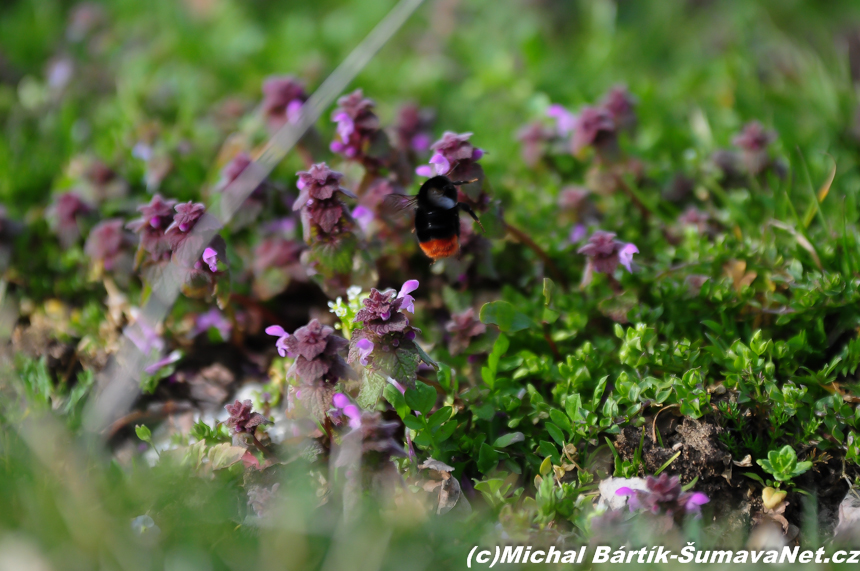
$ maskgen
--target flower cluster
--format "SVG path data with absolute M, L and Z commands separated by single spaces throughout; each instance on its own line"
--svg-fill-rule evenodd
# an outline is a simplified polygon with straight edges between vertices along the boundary
M 543 154 L 545 144 L 553 139 L 555 134 L 553 130 L 549 128 L 541 121 L 534 121 L 529 123 L 520 129 L 517 134 L 517 138 L 522 144 L 522 157 L 527 166 L 532 167 L 536 166 Z
M 46 213 L 52 226 L 64 248 L 69 248 L 77 241 L 80 236 L 79 218 L 91 212 L 92 206 L 83 201 L 76 192 L 68 192 L 56 196 L 53 203 Z
M 583 107 L 576 116 L 557 103 L 550 106 L 546 114 L 556 120 L 556 131 L 559 137 L 563 138 L 570 135 L 570 151 L 575 156 L 582 156 L 587 148 L 592 147 L 602 161 L 613 162 L 618 154 L 618 132 L 634 133 L 637 123 L 637 117 L 635 111 L 635 101 L 627 89 L 621 86 L 616 86 L 608 92 L 599 105 Z
M 252 412 L 252 400 L 246 400 L 242 402 L 236 400 L 233 404 L 229 404 L 225 406 L 230 416 L 226 422 L 227 426 L 231 428 L 235 434 L 244 433 L 253 433 L 259 425 L 265 424 L 270 422 L 261 413 Z
M 171 248 L 165 234 L 166 230 L 173 222 L 174 207 L 176 204 L 176 200 L 165 200 L 160 194 L 155 194 L 148 204 L 139 206 L 137 210 L 141 213 L 141 217 L 130 222 L 125 227 L 139 236 L 139 248 L 149 254 L 152 261 L 160 261 L 169 256 Z
M 280 354 L 294 356 L 295 360 L 292 369 L 304 384 L 311 384 L 318 381 L 329 383 L 335 383 L 341 379 L 352 378 L 353 372 L 338 352 L 347 347 L 349 341 L 335 334 L 331 326 L 323 326 L 316 318 L 307 325 L 296 330 L 293 334 L 289 335 L 280 327 L 267 329 L 267 334 L 279 336 L 277 344 Z
M 679 517 L 688 514 L 700 517 L 701 506 L 709 502 L 709 498 L 701 492 L 683 492 L 679 478 L 663 473 L 658 477 L 648 476 L 646 480 L 647 490 L 634 490 L 628 487 L 619 488 L 616 492 L 617 495 L 629 497 L 628 504 L 630 511 L 646 511 L 656 515 L 662 513 L 670 516 Z
M 765 129 L 759 121 L 754 121 L 746 124 L 742 130 L 732 141 L 734 145 L 741 149 L 741 159 L 748 173 L 754 176 L 764 171 L 772 162 L 768 149 L 771 143 L 776 140 L 776 133 Z
M 612 274 L 620 263 L 632 274 L 632 256 L 640 251 L 634 244 L 621 242 L 615 238 L 615 233 L 600 231 L 595 231 L 586 244 L 578 249 L 578 253 L 587 256 L 589 264 L 593 270 L 601 273 Z
M 429 165 L 423 165 L 417 168 L 415 172 L 420 176 L 429 177 L 440 175 L 445 175 L 454 180 L 475 181 L 468 184 L 463 185 L 459 188 L 475 203 L 480 203 L 481 194 L 484 189 L 484 173 L 481 165 L 477 162 L 484 154 L 483 150 L 472 145 L 469 141 L 473 133 L 466 133 L 458 134 L 447 130 L 440 139 L 431 146 L 433 153 L 429 161 Z
M 375 104 L 371 99 L 365 98 L 360 88 L 352 93 L 338 99 L 338 106 L 332 114 L 331 119 L 336 123 L 337 138 L 329 145 L 332 151 L 342 155 L 349 159 L 361 162 L 367 167 L 378 167 L 386 161 L 390 152 L 389 144 L 385 133 L 380 128 L 380 120 L 373 111 Z
M 395 128 L 397 135 L 398 146 L 401 150 L 422 153 L 429 149 L 431 140 L 430 129 L 434 120 L 434 113 L 428 109 L 421 109 L 413 104 L 406 104 L 399 109 Z
M 305 241 L 310 244 L 312 237 L 322 234 L 332 236 L 351 230 L 351 221 L 345 210 L 344 204 L 339 200 L 338 193 L 342 194 L 351 198 L 357 198 L 352 192 L 341 186 L 340 182 L 343 178 L 343 174 L 332 170 L 324 163 L 313 164 L 309 170 L 297 173 L 299 178 L 297 185 L 300 193 L 293 206 L 294 211 L 301 209 L 304 235 Z
M 115 218 L 105 220 L 96 225 L 90 232 L 85 243 L 84 252 L 95 262 L 101 263 L 104 270 L 111 271 L 126 252 L 126 247 L 132 243 L 131 237 L 124 230 L 124 223 L 122 219 Z
M 419 284 L 418 280 L 407 280 L 399 292 L 392 289 L 383 291 L 372 288 L 369 295 L 362 300 L 363 307 L 355 315 L 353 322 L 358 328 L 352 334 L 348 359 L 350 363 L 358 362 L 381 376 L 400 390 L 404 385 L 410 385 L 414 382 L 419 360 L 429 360 L 415 343 L 416 329 L 411 326 L 403 310 L 414 313 L 414 298 L 410 294 L 418 288 Z
M 473 308 L 469 308 L 463 312 L 452 314 L 451 319 L 445 326 L 446 331 L 451 334 L 451 338 L 449 342 L 449 350 L 452 355 L 457 355 L 467 348 L 472 338 L 482 334 L 486 332 L 486 325 L 475 317 L 475 312 Z
M 269 130 L 273 132 L 278 130 L 288 122 L 295 122 L 298 117 L 301 107 L 308 98 L 303 84 L 292 76 L 274 76 L 266 79 L 262 85 L 263 99 L 261 107 Z

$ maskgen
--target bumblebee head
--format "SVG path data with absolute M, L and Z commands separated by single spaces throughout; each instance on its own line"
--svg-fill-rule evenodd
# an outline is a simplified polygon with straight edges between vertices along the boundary
M 448 177 L 439 175 L 430 179 L 423 184 L 419 192 L 419 198 L 424 200 L 428 206 L 444 209 L 454 208 L 457 203 L 457 189 L 455 183 L 451 181 Z

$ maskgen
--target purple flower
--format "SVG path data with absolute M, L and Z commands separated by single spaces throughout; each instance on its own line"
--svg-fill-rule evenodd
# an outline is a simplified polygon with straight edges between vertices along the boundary
M 318 320 L 314 319 L 307 325 L 296 330 L 292 336 L 285 337 L 284 346 L 287 353 L 297 356 L 293 368 L 306 384 L 320 379 L 333 382 L 341 378 L 349 378 L 355 375 L 338 352 L 348 345 L 348 340 L 334 334 L 334 329 L 329 326 L 323 326 Z M 281 330 L 274 332 L 266 331 L 270 334 L 279 334 Z
M 165 236 L 172 249 L 177 250 L 185 240 L 192 229 L 205 212 L 205 206 L 201 203 L 196 203 L 190 202 L 175 205 L 176 214 L 174 215 L 173 222 L 166 230 Z
M 453 334 L 449 345 L 449 349 L 452 355 L 458 354 L 467 348 L 472 338 L 485 333 L 486 329 L 486 325 L 476 318 L 474 308 L 469 308 L 463 312 L 452 314 L 451 319 L 445 326 L 446 331 Z
M 364 366 L 368 366 L 368 358 L 371 354 L 374 348 L 374 343 L 368 339 L 364 338 L 359 340 L 356 344 L 359 354 L 359 362 Z
M 332 199 L 335 193 L 339 192 L 352 198 L 357 198 L 354 194 L 341 186 L 340 182 L 343 178 L 344 174 L 331 170 L 324 162 L 313 165 L 308 171 L 301 171 L 297 173 L 299 178 L 297 183 L 300 193 L 293 206 L 294 211 L 306 206 L 310 198 L 316 201 Z
M 419 280 L 408 280 L 403 284 L 397 297 L 402 300 L 401 307 L 407 311 L 414 314 L 414 298 L 409 294 L 414 291 L 419 287 Z
M 53 223 L 54 229 L 64 247 L 71 247 L 80 235 L 78 223 L 78 217 L 88 213 L 92 211 L 92 207 L 86 203 L 74 192 L 68 192 L 56 196 L 52 205 L 48 209 L 46 213 Z
M 567 210 L 580 211 L 589 193 L 587 188 L 579 186 L 568 186 L 563 188 L 559 194 L 558 201 L 558 206 L 562 209 Z
M 361 411 L 356 405 L 351 403 L 348 397 L 342 393 L 336 393 L 333 397 L 333 404 L 335 408 L 349 419 L 349 426 L 354 430 L 361 427 Z
M 405 394 L 405 387 L 397 381 L 391 377 L 390 376 L 386 378 L 387 382 L 393 385 L 401 394 Z
M 598 107 L 584 107 L 576 119 L 571 144 L 572 153 L 577 156 L 588 146 L 599 146 L 608 139 L 615 139 L 616 126 L 610 113 L 605 109 Z
M 365 328 L 379 335 L 385 335 L 386 333 L 403 331 L 408 325 L 408 320 L 399 310 L 406 299 L 400 297 L 392 290 L 381 292 L 372 287 L 369 297 L 363 300 L 364 308 L 357 313 L 354 322 L 363 324 Z
M 362 231 L 362 232 L 366 233 L 374 219 L 374 215 L 372 211 L 364 206 L 358 205 L 351 213 L 352 218 L 355 219 Z
M 634 490 L 628 487 L 623 487 L 616 490 L 616 495 L 629 497 L 628 504 L 630 511 L 647 511 L 653 514 L 665 513 L 670 516 L 680 517 L 688 513 L 700 518 L 701 505 L 709 502 L 707 496 L 700 492 L 683 492 L 679 478 L 664 473 L 657 477 L 648 476 L 646 480 L 646 490 Z
M 768 150 L 769 145 L 776 139 L 776 134 L 772 131 L 766 130 L 762 124 L 757 121 L 753 121 L 745 125 L 741 133 L 733 138 L 733 144 L 741 148 L 742 152 L 742 159 L 747 170 L 751 175 L 756 175 L 764 171 L 772 162 L 769 155 Z
M 266 328 L 265 333 L 269 335 L 278 337 L 276 343 L 276 347 L 280 356 L 285 358 L 289 352 L 286 344 L 287 340 L 290 336 L 281 326 L 274 325 Z M 290 355 L 291 357 L 295 357 L 295 355 Z
M 576 116 L 559 104 L 553 104 L 547 109 L 546 116 L 556 119 L 556 129 L 559 135 L 564 137 L 570 134 L 574 129 L 576 125 Z
M 587 231 L 586 227 L 582 224 L 576 224 L 571 230 L 569 237 L 569 241 L 573 244 L 579 243 L 586 237 Z
M 628 243 L 621 247 L 618 253 L 619 263 L 625 267 L 628 272 L 632 273 L 633 271 L 631 267 L 632 259 L 633 255 L 639 252 L 638 248 L 632 243 Z
M 399 109 L 395 128 L 399 147 L 404 150 L 410 149 L 416 152 L 424 152 L 429 149 L 431 140 L 429 131 L 433 120 L 433 111 L 426 109 L 419 109 L 415 104 L 406 104 Z
M 102 261 L 105 270 L 111 270 L 116 261 L 122 253 L 123 246 L 127 244 L 129 240 L 123 230 L 123 220 L 117 218 L 103 221 L 96 225 L 91 231 L 85 243 L 84 250 L 87 255 L 94 260 Z
M 213 308 L 208 311 L 197 316 L 195 322 L 194 336 L 213 328 L 218 330 L 223 340 L 229 340 L 232 328 L 232 324 L 217 308 Z
M 616 239 L 614 233 L 597 230 L 589 239 L 588 243 L 578 249 L 577 253 L 586 255 L 595 271 L 603 273 L 612 273 L 620 263 L 632 273 L 631 264 L 633 254 L 638 253 L 638 249 L 635 245 L 622 242 Z
M 483 155 L 483 151 L 471 145 L 468 141 L 473 133 L 466 133 L 458 134 L 447 130 L 441 139 L 430 146 L 434 153 L 430 160 L 430 167 L 419 167 L 415 172 L 422 176 L 432 176 L 433 169 L 437 175 L 446 175 L 461 162 L 468 161 L 478 161 Z
M 616 86 L 609 91 L 602 101 L 602 108 L 606 110 L 612 118 L 618 128 L 625 130 L 632 130 L 636 127 L 637 120 L 635 109 L 636 102 L 625 86 Z
M 279 129 L 288 122 L 295 122 L 302 105 L 308 99 L 303 84 L 293 76 L 272 76 L 265 80 L 262 87 L 263 97 L 262 110 L 270 130 L 274 131 Z
M 137 210 L 141 213 L 141 217 L 128 223 L 126 228 L 137 234 L 140 240 L 140 246 L 156 259 L 160 259 L 171 248 L 165 238 L 165 232 L 173 220 L 174 207 L 176 204 L 176 200 L 165 200 L 160 194 L 155 194 L 148 204 L 139 206 Z
M 517 138 L 522 144 L 522 156 L 526 164 L 531 167 L 535 166 L 540 160 L 544 143 L 552 139 L 554 134 L 551 130 L 544 126 L 541 121 L 534 121 L 522 127 L 518 132 Z
M 361 160 L 368 158 L 366 152 L 379 134 L 379 120 L 373 111 L 374 105 L 373 101 L 363 96 L 363 90 L 359 89 L 338 99 L 338 107 L 331 116 L 332 120 L 337 123 L 337 138 L 329 145 L 332 151 L 341 154 L 350 159 Z
M 242 402 L 236 400 L 233 404 L 229 404 L 224 407 L 230 415 L 226 422 L 227 426 L 233 429 L 236 434 L 245 432 L 249 433 L 253 433 L 257 426 L 270 422 L 260 414 L 252 411 L 252 400 L 246 400 Z
M 164 350 L 164 341 L 158 334 L 153 326 L 152 327 L 142 315 L 135 322 L 124 329 L 123 334 L 145 355 L 149 355 L 154 349 L 160 351 Z
M 174 351 L 149 366 L 145 367 L 144 371 L 146 374 L 153 375 L 161 369 L 178 361 L 181 359 L 182 355 L 181 351 Z
M 217 252 L 210 247 L 205 248 L 202 256 L 202 260 L 209 266 L 210 271 L 214 273 L 218 271 L 218 265 Z

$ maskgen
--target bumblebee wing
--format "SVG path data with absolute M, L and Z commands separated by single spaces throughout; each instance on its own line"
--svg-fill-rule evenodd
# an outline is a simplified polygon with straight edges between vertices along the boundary
M 398 194 L 389 194 L 383 198 L 381 211 L 384 216 L 407 216 L 415 207 L 417 202 L 418 196 L 414 196 Z

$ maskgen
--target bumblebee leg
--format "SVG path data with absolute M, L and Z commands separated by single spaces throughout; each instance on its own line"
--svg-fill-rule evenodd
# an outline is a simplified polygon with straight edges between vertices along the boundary
M 469 205 L 463 202 L 459 202 L 457 206 L 463 211 L 467 213 L 472 217 L 475 222 L 477 222 L 482 231 L 482 232 L 486 232 L 482 224 L 479 219 L 475 213 Z

